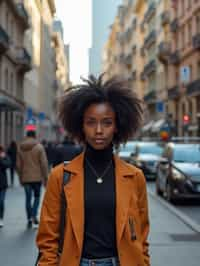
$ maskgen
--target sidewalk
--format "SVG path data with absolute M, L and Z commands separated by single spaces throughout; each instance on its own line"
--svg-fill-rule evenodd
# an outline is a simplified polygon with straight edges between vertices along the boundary
M 200 235 L 196 234 L 190 227 L 186 225 L 154 198 L 149 195 L 149 200 L 151 223 L 150 245 L 151 259 L 151 266 L 199 266 L 200 256 L 200 250 L 199 246 L 200 240 Z M 33 265 L 37 255 L 37 251 L 35 245 L 35 238 L 36 232 L 34 229 L 28 230 L 26 228 L 26 219 L 24 205 L 24 192 L 22 187 L 16 187 L 8 189 L 6 204 L 6 208 L 5 227 L 0 230 L 0 258 L 2 266 L 26 266 Z

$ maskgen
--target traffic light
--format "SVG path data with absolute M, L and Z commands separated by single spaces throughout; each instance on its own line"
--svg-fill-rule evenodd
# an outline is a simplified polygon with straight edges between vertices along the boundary
M 183 124 L 185 124 L 185 125 L 189 123 L 190 119 L 188 115 L 186 113 L 183 117 Z
M 186 131 L 188 130 L 188 126 L 190 121 L 190 119 L 189 115 L 185 114 L 183 117 L 183 130 Z

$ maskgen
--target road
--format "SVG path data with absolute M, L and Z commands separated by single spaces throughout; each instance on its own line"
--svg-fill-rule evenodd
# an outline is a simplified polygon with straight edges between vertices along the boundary
M 200 200 L 196 200 L 192 199 L 194 200 L 180 200 L 175 204 L 173 204 L 174 207 L 182 212 L 190 218 L 200 225 Z M 155 183 L 153 182 L 148 182 L 148 188 L 152 193 L 156 194 L 155 189 Z
M 188 224 L 187 225 L 172 212 L 167 208 L 155 197 L 149 194 L 149 204 L 151 225 L 150 242 L 151 265 L 154 266 L 199 266 L 200 256 L 199 248 L 200 238 L 200 234 L 195 233 Z M 36 232 L 34 229 L 28 230 L 26 228 L 26 223 L 24 207 L 24 193 L 22 187 L 16 186 L 13 188 L 8 190 L 6 204 L 6 208 L 5 227 L 0 230 L 0 266 L 29 266 L 33 265 L 37 254 L 37 252 L 35 245 L 35 238 Z

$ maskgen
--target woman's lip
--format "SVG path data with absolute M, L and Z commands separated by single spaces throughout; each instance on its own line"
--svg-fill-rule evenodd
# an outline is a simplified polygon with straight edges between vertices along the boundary
M 105 141 L 105 139 L 95 139 L 96 144 L 97 143 L 101 143 Z

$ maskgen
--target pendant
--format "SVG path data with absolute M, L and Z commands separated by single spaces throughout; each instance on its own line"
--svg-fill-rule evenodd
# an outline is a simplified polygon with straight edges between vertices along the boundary
M 99 184 L 103 183 L 103 179 L 100 177 L 96 179 L 96 182 Z

